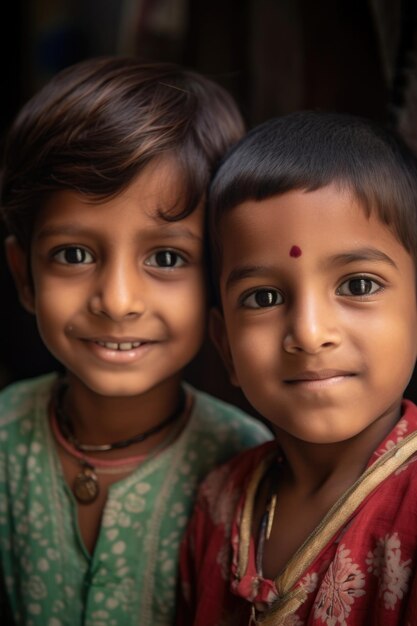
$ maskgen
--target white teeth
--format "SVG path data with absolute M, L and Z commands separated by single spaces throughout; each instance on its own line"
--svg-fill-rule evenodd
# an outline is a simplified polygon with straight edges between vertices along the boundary
M 104 346 L 109 349 L 113 350 L 117 350 L 118 349 L 118 345 L 117 343 L 109 342 L 108 343 L 104 343 Z
M 133 342 L 123 342 L 119 344 L 120 343 L 110 342 L 106 342 L 98 341 L 97 343 L 101 346 L 106 348 L 110 350 L 115 350 L 126 351 L 131 350 L 140 346 L 141 344 L 142 343 L 137 341 Z
M 130 350 L 136 347 L 138 347 L 139 343 L 140 342 L 124 342 L 120 344 L 119 345 L 119 350 Z

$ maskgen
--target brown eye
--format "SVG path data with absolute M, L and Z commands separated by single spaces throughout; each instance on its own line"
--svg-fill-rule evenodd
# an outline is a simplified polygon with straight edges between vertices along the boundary
M 156 263 L 161 267 L 172 267 L 176 265 L 177 258 L 176 254 L 170 251 L 161 251 L 163 252 L 159 252 L 155 255 Z
M 282 304 L 283 300 L 282 294 L 277 290 L 264 288 L 266 289 L 259 289 L 253 292 L 245 297 L 242 302 L 245 307 L 252 308 L 265 308 L 272 307 L 277 305 Z
M 54 255 L 55 260 L 63 264 L 89 264 L 94 262 L 93 257 L 89 251 L 84 248 L 76 246 L 69 246 L 60 250 L 56 253 Z
M 145 264 L 152 267 L 165 268 L 176 268 L 181 267 L 185 265 L 185 261 L 183 257 L 177 252 L 170 250 L 161 250 L 151 255 L 145 262 Z
M 358 296 L 362 296 L 371 295 L 377 292 L 382 288 L 380 284 L 376 282 L 376 281 L 366 277 L 355 277 L 346 281 L 339 287 L 337 291 L 338 295 Z

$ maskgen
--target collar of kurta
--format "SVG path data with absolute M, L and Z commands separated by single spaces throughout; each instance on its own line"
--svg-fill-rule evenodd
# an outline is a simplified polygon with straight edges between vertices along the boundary
M 355 513 L 364 500 L 386 479 L 417 452 L 417 406 L 405 399 L 402 406 L 402 416 L 392 430 L 373 453 L 364 472 L 359 478 L 337 501 L 331 508 L 321 522 L 309 536 L 292 557 L 282 573 L 276 578 L 275 583 L 279 597 L 267 610 L 260 612 L 253 610 L 251 623 L 255 625 L 272 626 L 283 623 L 284 618 L 297 610 L 306 599 L 307 595 L 304 589 L 296 584 L 304 571 L 308 569 L 328 543 Z M 242 580 L 248 569 L 254 504 L 258 488 L 265 474 L 276 460 L 276 449 L 256 467 L 246 491 L 240 523 L 236 575 L 238 580 Z M 411 431 L 408 436 L 404 437 L 403 433 Z

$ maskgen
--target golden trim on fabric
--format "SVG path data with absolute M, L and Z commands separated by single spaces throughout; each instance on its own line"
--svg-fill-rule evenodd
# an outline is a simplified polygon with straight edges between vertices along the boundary
M 268 455 L 256 468 L 248 485 L 241 520 L 240 527 L 239 552 L 237 574 L 238 578 L 242 579 L 246 572 L 249 559 L 249 550 L 251 535 L 251 531 L 254 503 L 259 484 L 269 467 L 271 462 L 276 456 L 276 450 L 272 455 Z
M 288 616 L 298 609 L 308 596 L 301 587 L 290 590 L 300 578 L 303 572 L 309 568 L 318 555 L 368 495 L 379 486 L 379 484 L 395 471 L 417 451 L 417 432 L 414 432 L 383 455 L 365 471 L 357 481 L 339 498 L 320 523 L 296 552 L 275 582 L 280 598 L 274 602 L 270 608 L 258 616 L 256 623 L 263 626 L 278 626 Z M 242 515 L 238 570 L 238 575 L 241 579 L 247 570 L 250 535 L 255 497 L 258 486 L 271 461 L 268 457 L 258 467 L 254 473 L 248 486 L 248 494 Z

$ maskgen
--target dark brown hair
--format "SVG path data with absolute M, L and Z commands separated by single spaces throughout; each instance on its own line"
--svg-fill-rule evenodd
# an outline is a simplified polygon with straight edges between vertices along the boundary
M 354 116 L 329 112 L 300 111 L 267 121 L 253 129 L 226 154 L 213 179 L 209 194 L 209 213 L 214 269 L 213 275 L 215 283 L 221 261 L 221 248 L 228 243 L 219 240 L 219 223 L 223 214 L 247 200 L 262 200 L 294 190 L 312 191 L 333 184 L 352 193 L 368 215 L 373 212 L 388 226 L 412 257 L 417 269 L 417 159 L 399 135 L 369 120 Z
M 60 72 L 22 108 L 7 137 L 2 176 L 0 202 L 6 224 L 25 249 L 29 248 L 35 217 L 49 193 L 62 189 L 72 189 L 94 199 L 111 197 L 124 189 L 152 159 L 161 155 L 172 155 L 184 180 L 183 195 L 178 201 L 175 213 L 166 214 L 165 219 L 180 219 L 192 212 L 205 192 L 214 165 L 230 145 L 239 139 L 244 130 L 241 116 L 233 99 L 221 86 L 197 73 L 166 63 L 141 63 L 133 58 L 119 57 L 103 57 L 84 61 Z

